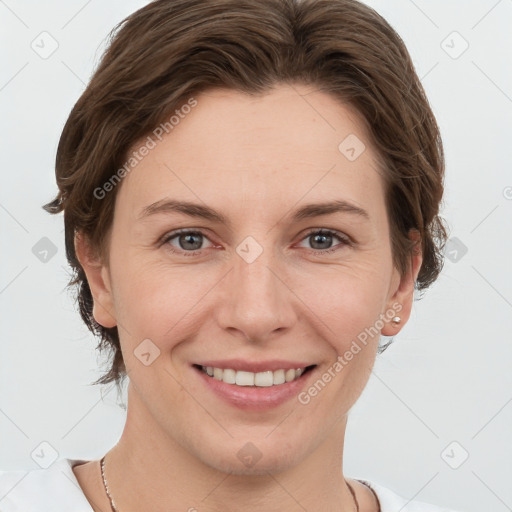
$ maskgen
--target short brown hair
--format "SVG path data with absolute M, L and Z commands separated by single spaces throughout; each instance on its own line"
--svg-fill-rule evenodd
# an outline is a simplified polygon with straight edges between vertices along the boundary
M 100 337 L 98 348 L 114 352 L 108 372 L 93 384 L 119 383 L 126 372 L 121 352 L 117 327 L 105 328 L 97 323 L 92 315 L 93 300 L 86 276 L 75 254 L 74 240 L 77 232 L 84 234 L 96 252 L 108 261 L 108 237 L 112 223 L 117 187 L 102 199 L 93 192 L 106 183 L 123 164 L 131 147 L 162 123 L 192 96 L 215 86 L 260 95 L 279 83 L 301 83 L 314 85 L 356 109 L 365 123 L 385 170 L 386 202 L 390 225 L 393 262 L 402 275 L 407 271 L 414 244 L 407 236 L 411 227 L 419 231 L 423 261 L 415 286 L 417 290 L 424 290 L 438 277 L 443 264 L 442 250 L 448 235 L 438 214 L 443 194 L 444 155 L 438 126 L 404 43 L 388 23 L 374 10 L 354 0 L 156 0 L 127 17 L 112 30 L 108 47 L 87 87 L 73 108 L 62 132 L 56 156 L 56 179 L 59 191 L 55 199 L 42 207 L 52 215 L 64 211 L 66 256 L 74 274 L 68 285 L 76 288 L 80 313 L 89 330 Z

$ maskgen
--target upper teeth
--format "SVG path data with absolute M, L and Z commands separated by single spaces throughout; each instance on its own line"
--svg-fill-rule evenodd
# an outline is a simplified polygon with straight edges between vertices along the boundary
M 208 366 L 209 367 L 201 366 L 202 370 L 210 376 L 229 384 L 233 384 L 241 386 L 250 386 L 267 387 L 282 384 L 293 380 L 299 377 L 304 372 L 305 368 L 293 369 L 281 369 L 274 371 L 265 371 L 256 373 L 245 371 L 236 371 L 232 369 L 224 369 Z

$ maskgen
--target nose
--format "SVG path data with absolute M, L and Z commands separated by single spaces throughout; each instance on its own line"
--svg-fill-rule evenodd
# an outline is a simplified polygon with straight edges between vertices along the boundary
M 275 335 L 281 335 L 296 322 L 296 314 L 293 308 L 297 298 L 287 284 L 286 273 L 282 263 L 278 261 L 271 249 L 266 248 L 254 261 L 247 260 L 235 253 L 233 257 L 233 267 L 223 281 L 221 287 L 221 298 L 216 309 L 217 319 L 221 328 L 241 335 L 253 342 L 262 342 Z

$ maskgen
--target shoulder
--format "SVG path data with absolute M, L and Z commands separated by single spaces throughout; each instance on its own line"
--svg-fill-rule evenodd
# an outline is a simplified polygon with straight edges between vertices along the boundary
M 32 469 L 0 470 L 0 512 L 47 512 L 61 510 L 69 512 L 92 512 L 92 508 L 84 495 L 72 470 L 73 465 L 88 461 L 70 459 L 60 459 L 46 469 Z
M 381 508 L 381 512 L 396 512 L 398 509 L 401 512 L 460 512 L 444 507 L 435 505 L 421 501 L 407 499 L 381 484 L 366 479 L 356 478 L 356 480 L 365 484 L 373 489 L 379 500 Z

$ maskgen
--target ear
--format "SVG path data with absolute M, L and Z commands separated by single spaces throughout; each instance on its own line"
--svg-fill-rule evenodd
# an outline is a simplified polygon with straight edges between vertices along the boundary
M 107 328 L 115 327 L 117 324 L 114 311 L 114 304 L 111 286 L 111 282 L 107 265 L 100 261 L 99 257 L 93 254 L 92 250 L 86 236 L 79 232 L 75 236 L 74 242 L 76 255 L 86 275 L 87 279 L 93 298 L 93 316 L 97 323 Z
M 394 336 L 402 329 L 409 319 L 414 298 L 414 287 L 422 262 L 422 256 L 420 235 L 417 229 L 411 229 L 408 237 L 416 242 L 411 251 L 409 268 L 402 278 L 396 268 L 395 270 L 397 278 L 393 281 L 399 281 L 395 291 L 391 295 L 387 303 L 387 311 L 397 311 L 391 318 L 387 315 L 385 324 L 380 333 L 385 336 Z M 392 318 L 396 316 L 400 317 L 400 323 L 396 324 L 392 322 Z

